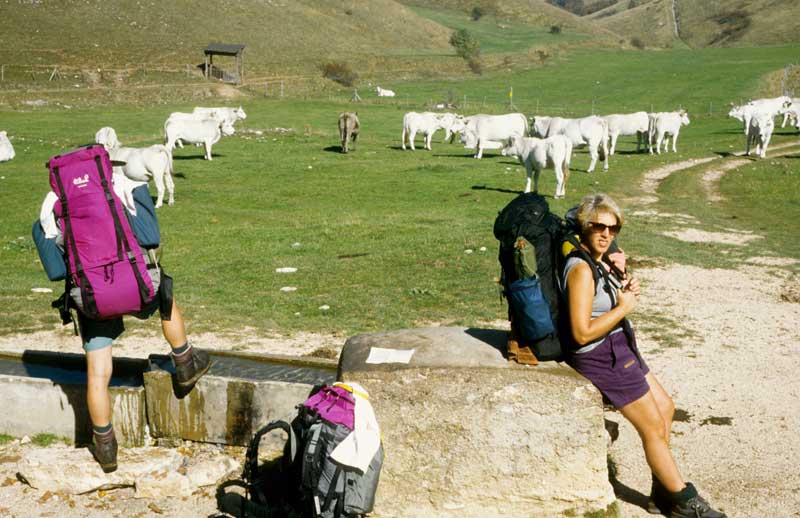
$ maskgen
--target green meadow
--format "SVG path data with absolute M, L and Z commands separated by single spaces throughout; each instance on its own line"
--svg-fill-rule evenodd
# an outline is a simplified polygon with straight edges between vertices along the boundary
M 642 175 L 651 168 L 695 157 L 726 156 L 745 147 L 740 122 L 727 118 L 727 103 L 763 94 L 763 77 L 796 58 L 800 46 L 781 47 L 663 51 L 659 52 L 580 50 L 561 55 L 547 65 L 509 73 L 494 73 L 466 80 L 392 83 L 399 96 L 391 101 L 366 94 L 361 104 L 348 103 L 350 91 L 335 96 L 274 99 L 255 95 L 241 101 L 249 117 L 237 124 L 238 133 L 215 144 L 213 161 L 204 161 L 200 148 L 188 147 L 174 151 L 175 205 L 159 209 L 165 270 L 175 278 L 176 295 L 193 332 L 254 329 L 258 332 L 335 332 L 345 334 L 439 323 L 471 326 L 506 316 L 495 280 L 499 273 L 492 227 L 496 213 L 524 187 L 523 167 L 491 150 L 479 161 L 460 145 L 443 143 L 441 131 L 434 139 L 433 150 L 401 151 L 401 120 L 406 111 L 427 109 L 430 103 L 453 99 L 460 114 L 508 112 L 508 88 L 514 88 L 514 108 L 527 114 L 580 115 L 688 108 L 692 123 L 681 130 L 677 152 L 656 156 L 635 153 L 635 137 L 621 137 L 608 172 L 585 173 L 589 155 L 582 148 L 574 153 L 566 200 L 552 200 L 555 184 L 551 171 L 542 172 L 540 190 L 561 214 L 587 193 L 603 190 L 619 198 L 628 211 L 651 209 L 696 217 L 693 227 L 708 231 L 752 231 L 764 237 L 745 246 L 687 243 L 663 235 L 682 224 L 662 218 L 656 223 L 631 216 L 619 238 L 635 265 L 674 262 L 709 267 L 735 267 L 748 257 L 770 255 L 800 259 L 800 245 L 788 225 L 800 219 L 800 146 L 786 149 L 787 156 L 757 160 L 724 176 L 719 189 L 725 200 L 709 204 L 701 181 L 703 166 L 669 176 L 658 191 L 659 201 L 648 208 L 637 205 Z M 92 141 L 100 126 L 113 126 L 125 146 L 160 143 L 164 121 L 171 111 L 190 111 L 193 105 L 219 105 L 225 102 L 213 99 L 192 104 L 123 104 L 71 109 L 55 106 L 0 112 L 0 127 L 12 136 L 17 158 L 0 164 L 0 304 L 0 333 L 27 332 L 53 327 L 59 320 L 49 304 L 64 284 L 47 282 L 29 234 L 49 185 L 45 163 L 50 156 Z M 350 155 L 340 154 L 336 124 L 339 111 L 358 110 L 363 132 Z M 799 141 L 795 128 L 777 128 L 771 146 Z M 275 273 L 279 267 L 297 267 L 296 274 Z M 51 287 L 54 294 L 33 293 L 34 287 Z

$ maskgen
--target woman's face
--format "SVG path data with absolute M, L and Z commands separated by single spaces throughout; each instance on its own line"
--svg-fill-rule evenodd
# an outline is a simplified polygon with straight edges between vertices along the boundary
M 621 230 L 616 217 L 612 212 L 603 211 L 598 213 L 588 221 L 588 225 L 585 231 L 585 242 L 591 253 L 598 255 L 604 254 L 608 249 L 615 236 Z

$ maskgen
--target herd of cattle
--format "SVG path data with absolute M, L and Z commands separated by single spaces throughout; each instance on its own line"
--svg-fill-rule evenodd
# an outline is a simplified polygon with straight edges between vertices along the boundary
M 572 151 L 575 147 L 587 146 L 591 160 L 586 172 L 593 172 L 598 160 L 603 160 L 603 170 L 609 170 L 609 155 L 614 155 L 618 137 L 637 135 L 637 153 L 646 145 L 650 153 L 669 150 L 670 138 L 673 152 L 677 152 L 677 142 L 681 127 L 691 123 L 685 109 L 673 112 L 615 114 L 577 118 L 550 117 L 538 115 L 529 119 L 521 113 L 464 116 L 452 113 L 410 112 L 404 115 L 401 139 L 401 148 L 415 150 L 415 136 L 422 135 L 425 149 L 430 150 L 433 136 L 440 129 L 445 130 L 445 141 L 453 142 L 458 134 L 463 147 L 475 150 L 474 158 L 481 159 L 485 149 L 500 149 L 503 156 L 516 156 L 526 170 L 526 192 L 538 190 L 538 179 L 543 168 L 552 168 L 556 178 L 556 198 L 563 197 L 569 176 Z M 167 190 L 169 205 L 174 203 L 172 152 L 176 146 L 183 147 L 184 142 L 204 146 L 204 158 L 212 160 L 211 147 L 223 137 L 235 134 L 234 123 L 247 117 L 242 108 L 198 108 L 189 113 L 173 112 L 164 123 L 165 143 L 141 148 L 122 146 L 113 127 L 103 127 L 95 134 L 95 141 L 106 148 L 115 166 L 115 181 L 142 183 L 153 179 L 157 192 L 156 207 L 161 207 Z M 764 159 L 775 124 L 775 116 L 783 115 L 782 128 L 790 121 L 800 130 L 800 98 L 781 97 L 753 100 L 739 106 L 732 105 L 728 116 L 742 121 L 746 142 L 746 155 L 754 147 L 757 155 Z M 359 135 L 360 125 L 357 113 L 345 112 L 338 117 L 342 152 L 347 153 Z M 14 159 L 15 152 L 5 130 L 0 132 L 0 162 Z M 393 92 L 377 87 L 378 93 Z
M 615 114 L 603 116 L 593 115 L 581 118 L 565 118 L 536 115 L 529 120 L 523 113 L 464 116 L 452 113 L 409 112 L 404 115 L 401 139 L 401 148 L 415 150 L 415 137 L 422 135 L 425 150 L 431 150 L 432 136 L 440 129 L 445 131 L 445 141 L 453 141 L 456 134 L 465 148 L 475 149 L 474 159 L 482 158 L 484 149 L 501 149 L 502 156 L 515 156 L 526 167 L 526 192 L 530 192 L 532 179 L 534 191 L 538 191 L 538 180 L 542 169 L 552 167 L 556 177 L 556 198 L 564 197 L 573 147 L 587 146 L 591 158 L 586 172 L 593 172 L 598 160 L 603 160 L 603 170 L 609 169 L 609 156 L 615 153 L 617 141 L 620 136 L 637 136 L 637 152 L 641 151 L 645 143 L 650 154 L 661 153 L 662 142 L 667 153 L 671 142 L 673 152 L 677 152 L 677 142 L 681 127 L 690 123 L 687 112 L 683 109 L 671 112 Z M 790 119 L 800 131 L 800 100 L 784 96 L 775 98 L 753 100 L 741 106 L 732 105 L 728 116 L 743 121 L 746 140 L 746 155 L 750 155 L 750 148 L 754 146 L 757 155 L 764 159 L 774 127 L 774 117 L 783 115 L 783 128 Z M 340 113 L 339 126 L 342 153 L 348 152 L 350 140 L 355 141 L 359 128 L 359 122 L 355 112 Z

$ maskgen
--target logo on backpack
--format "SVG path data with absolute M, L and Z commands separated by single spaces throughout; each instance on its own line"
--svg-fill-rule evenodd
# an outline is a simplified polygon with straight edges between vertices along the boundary
M 73 179 L 73 184 L 78 186 L 80 188 L 85 187 L 89 182 L 89 174 L 85 174 L 81 179 L 80 177 Z

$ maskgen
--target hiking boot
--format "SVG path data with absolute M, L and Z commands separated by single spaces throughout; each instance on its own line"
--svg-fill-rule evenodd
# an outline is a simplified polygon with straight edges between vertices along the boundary
M 100 466 L 104 473 L 109 473 L 114 472 L 117 468 L 117 458 L 118 444 L 113 429 L 103 434 L 94 433 L 94 443 L 88 448 Z
M 668 515 L 671 518 L 726 518 L 725 514 L 711 508 L 707 501 L 694 491 L 695 496 L 673 504 Z M 690 482 L 686 485 L 694 489 Z
M 181 393 L 188 394 L 192 389 L 200 377 L 206 373 L 211 366 L 212 361 L 209 355 L 206 351 L 192 347 L 188 351 L 178 356 L 172 355 L 173 362 L 175 367 L 175 380 L 177 385 L 180 389 Z

